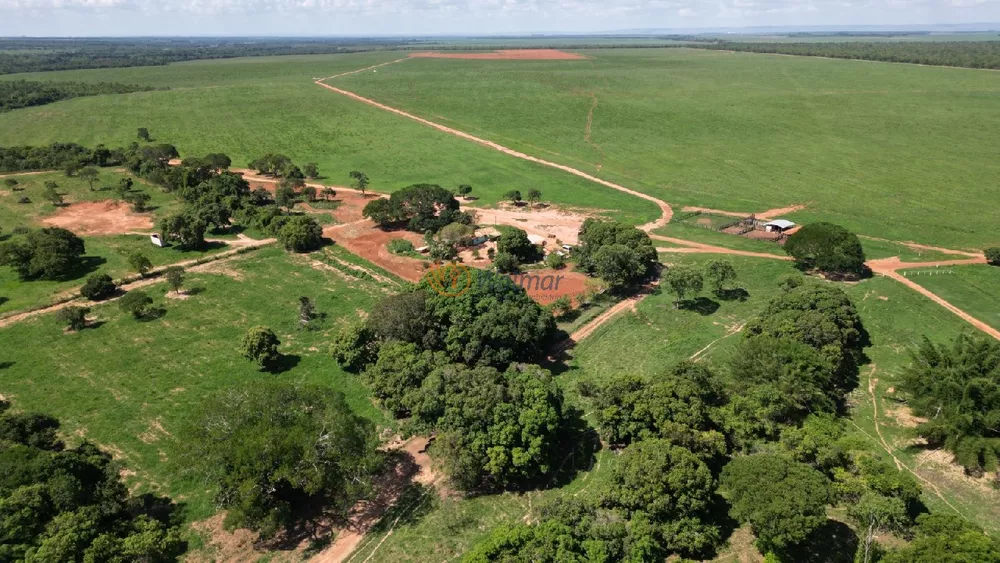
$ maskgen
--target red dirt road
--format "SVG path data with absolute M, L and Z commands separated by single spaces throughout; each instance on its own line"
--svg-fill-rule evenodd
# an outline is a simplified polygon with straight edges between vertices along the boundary
M 498 50 L 486 53 L 457 53 L 435 52 L 421 52 L 410 54 L 410 58 L 432 58 L 455 59 L 494 60 L 584 60 L 588 58 L 578 54 L 552 49 L 523 49 L 521 50 Z

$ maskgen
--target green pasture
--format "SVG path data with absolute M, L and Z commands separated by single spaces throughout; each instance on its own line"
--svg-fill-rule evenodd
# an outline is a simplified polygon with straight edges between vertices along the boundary
M 1000 141 L 1000 75 L 994 72 L 772 55 L 744 54 L 679 48 L 586 50 L 587 61 L 503 61 L 418 59 L 329 81 L 337 86 L 534 155 L 566 164 L 664 199 L 674 205 L 695 205 L 749 213 L 801 203 L 809 207 L 790 218 L 801 223 L 827 219 L 867 235 L 956 247 L 979 247 L 1000 242 L 996 228 L 1000 211 L 979 204 L 1000 199 L 1000 187 L 993 181 L 1000 173 L 993 149 Z M 593 116 L 590 136 L 586 134 L 588 115 Z
M 319 181 L 333 185 L 348 185 L 350 170 L 366 171 L 376 191 L 388 192 L 416 183 L 435 183 L 452 189 L 461 184 L 471 184 L 481 205 L 498 202 L 506 191 L 540 189 L 546 202 L 600 209 L 628 223 L 640 224 L 656 218 L 660 212 L 653 203 L 610 190 L 567 173 L 510 157 L 357 102 L 313 84 L 313 79 L 400 58 L 404 53 L 371 53 L 354 55 L 255 58 L 189 62 L 165 66 L 54 72 L 31 74 L 33 79 L 125 82 L 172 87 L 169 91 L 146 92 L 139 95 L 93 96 L 0 114 L 0 145 L 43 144 L 59 141 L 122 146 L 135 141 L 137 127 L 147 127 L 155 141 L 174 144 L 184 157 L 224 151 L 238 168 L 267 152 L 283 152 L 299 163 L 317 162 L 324 177 Z
M 345 374 L 326 353 L 332 332 L 370 307 L 382 292 L 379 284 L 312 268 L 307 257 L 291 255 L 273 246 L 213 266 L 212 273 L 189 273 L 185 284 L 187 299 L 168 297 L 165 282 L 144 288 L 163 311 L 163 316 L 142 322 L 120 312 L 116 302 L 94 307 L 91 316 L 98 326 L 67 334 L 51 313 L 0 330 L 0 393 L 19 409 L 49 413 L 63 421 L 63 433 L 72 443 L 86 438 L 115 453 L 127 470 L 136 472 L 130 479 L 132 486 L 166 495 L 187 505 L 189 520 L 205 518 L 214 512 L 211 487 L 184 479 L 177 461 L 177 432 L 207 394 L 242 382 L 279 378 L 288 381 L 326 384 L 345 393 L 352 408 L 380 424 L 387 423 L 356 376 Z M 287 370 L 281 373 L 263 373 L 237 352 L 240 337 L 254 325 L 267 325 L 279 336 Z M 299 329 L 298 297 L 312 297 L 322 317 L 315 331 Z
M 953 305 L 995 328 L 1000 329 L 1000 268 L 988 265 L 967 265 L 939 268 L 929 268 L 910 270 L 902 272 L 912 280 L 948 301 Z

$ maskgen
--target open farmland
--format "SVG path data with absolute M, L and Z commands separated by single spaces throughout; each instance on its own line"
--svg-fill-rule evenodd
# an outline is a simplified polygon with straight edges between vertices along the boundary
M 175 144 L 183 156 L 222 152 L 230 156 L 238 168 L 270 151 L 286 154 L 298 162 L 317 162 L 325 183 L 346 186 L 350 170 L 364 170 L 372 180 L 371 189 L 387 193 L 414 183 L 435 183 L 453 190 L 458 184 L 471 184 L 482 205 L 495 202 L 509 189 L 541 189 L 547 202 L 609 210 L 615 217 L 639 225 L 657 217 L 657 208 L 646 201 L 607 190 L 586 181 L 541 166 L 509 158 L 327 92 L 313 83 L 313 79 L 397 59 L 400 53 L 382 53 L 184 62 L 167 66 L 32 73 L 32 80 L 115 81 L 173 88 L 131 96 L 93 96 L 0 114 L 0 146 L 77 142 L 91 147 L 99 143 L 120 147 L 135 140 L 137 127 L 147 127 L 157 141 Z M 10 75 L 0 79 L 16 79 L 23 75 Z
M 585 50 L 586 61 L 483 61 L 418 59 L 329 81 L 333 85 L 524 152 L 566 164 L 656 196 L 670 203 L 751 212 L 796 204 L 809 206 L 790 218 L 801 222 L 829 220 L 870 236 L 973 248 L 998 242 L 996 209 L 971 209 L 970 202 L 1000 199 L 996 182 L 1000 169 L 992 149 L 1000 142 L 1000 75 L 996 72 L 680 49 Z

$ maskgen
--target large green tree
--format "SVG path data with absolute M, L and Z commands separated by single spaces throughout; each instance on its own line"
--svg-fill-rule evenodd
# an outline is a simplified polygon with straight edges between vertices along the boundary
M 380 462 L 373 424 L 351 412 L 342 394 L 325 386 L 259 381 L 225 390 L 207 399 L 184 432 L 185 460 L 193 472 L 218 489 L 216 503 L 228 511 L 225 522 L 228 527 L 242 527 L 258 531 L 265 537 L 272 537 L 281 530 L 294 526 L 304 519 L 346 514 L 350 507 L 370 490 L 370 481 Z
M 724 467 L 720 479 L 720 491 L 729 501 L 731 506 L 730 515 L 740 522 L 749 524 L 757 538 L 757 545 L 763 552 L 782 551 L 801 543 L 815 530 L 826 522 L 825 508 L 830 499 L 830 483 L 823 474 L 807 465 L 789 460 L 783 456 L 771 454 L 756 454 L 736 458 Z
M 30 231 L 23 239 L 11 240 L 0 244 L 0 265 L 10 266 L 23 280 L 40 279 L 61 279 L 70 275 L 81 266 L 81 258 L 85 252 L 85 245 L 82 239 L 66 229 L 53 227 Z
M 563 401 L 561 392 L 547 371 L 533 365 L 523 364 L 513 365 L 502 373 L 491 367 L 469 367 L 459 364 L 452 364 L 435 370 L 424 379 L 421 389 L 411 400 L 413 415 L 421 426 L 439 432 L 432 452 L 442 460 L 444 469 L 456 486 L 467 490 L 500 488 L 531 483 L 554 470 L 554 457 L 563 425 Z
M 914 539 L 905 547 L 889 552 L 883 559 L 883 563 L 1000 563 L 1000 542 L 983 533 L 982 529 L 957 516 L 931 513 L 918 516 Z
M 816 269 L 828 274 L 843 276 L 860 276 L 864 271 L 865 254 L 857 236 L 844 228 L 834 224 L 821 222 L 806 225 L 788 238 L 784 247 L 785 251 L 794 258 L 797 266 L 804 269 Z
M 629 256 L 624 257 L 621 248 L 604 252 L 600 257 L 606 274 L 615 271 L 611 277 L 623 283 L 632 283 L 650 275 L 657 260 L 657 253 L 648 234 L 632 226 L 614 221 L 605 221 L 588 218 L 581 227 L 579 238 L 580 243 L 575 251 L 578 267 L 587 273 L 598 275 L 598 254 L 603 247 L 612 246 L 620 246 L 629 249 Z

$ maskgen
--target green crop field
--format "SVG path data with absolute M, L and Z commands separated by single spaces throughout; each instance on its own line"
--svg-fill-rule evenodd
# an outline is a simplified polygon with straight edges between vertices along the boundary
M 1000 329 L 1000 268 L 987 265 L 971 265 L 932 269 L 920 269 L 903 272 L 915 282 L 935 293 L 957 307 L 995 328 Z
M 999 165 L 991 148 L 1000 143 L 1000 74 L 984 71 L 683 49 L 585 50 L 588 61 L 493 61 L 418 59 L 330 81 L 334 85 L 531 154 L 569 165 L 678 204 L 751 212 L 800 203 L 809 208 L 790 217 L 799 222 L 830 220 L 867 235 L 961 247 L 979 247 L 1000 241 L 996 228 L 1000 211 L 975 204 L 1000 199 Z M 593 124 L 587 137 L 588 115 Z
M 89 439 L 116 453 L 127 469 L 135 472 L 131 485 L 168 495 L 187 505 L 189 520 L 204 518 L 215 512 L 211 492 L 201 484 L 183 480 L 178 466 L 171 464 L 178 444 L 173 434 L 207 394 L 240 382 L 279 377 L 285 381 L 323 383 L 344 392 L 352 408 L 383 425 L 389 424 L 368 399 L 368 392 L 356 377 L 344 374 L 326 352 L 331 331 L 356 318 L 357 311 L 369 309 L 378 295 L 383 295 L 381 284 L 312 268 L 308 261 L 272 246 L 213 267 L 211 273 L 190 273 L 184 285 L 191 295 L 185 299 L 169 298 L 165 282 L 145 288 L 165 314 L 143 323 L 120 311 L 115 302 L 94 307 L 92 315 L 100 325 L 67 335 L 53 315 L 44 315 L 0 330 L 0 374 L 3 395 L 24 410 L 44 412 L 58 417 L 71 440 Z M 253 325 L 267 325 L 279 336 L 289 369 L 281 374 L 261 373 L 237 351 L 241 336 Z M 326 315 L 317 331 L 301 330 L 298 324 L 298 298 L 303 294 L 316 301 L 317 311 Z
M 313 84 L 313 79 L 397 59 L 401 53 L 234 59 L 181 63 L 167 66 L 33 73 L 32 80 L 108 81 L 169 87 L 173 89 L 132 95 L 93 96 L 0 114 L 0 146 L 62 142 L 123 146 L 135 140 L 137 127 L 147 127 L 156 141 L 174 144 L 183 156 L 199 156 L 212 152 L 227 153 L 237 168 L 268 152 L 283 152 L 299 163 L 318 162 L 325 184 L 348 185 L 350 170 L 363 170 L 371 179 L 373 189 L 388 192 L 416 183 L 434 183 L 453 189 L 460 184 L 472 184 L 481 204 L 497 202 L 505 191 L 540 189 L 546 202 L 607 210 L 624 221 L 640 225 L 658 216 L 658 208 L 647 201 L 621 194 L 557 170 L 511 158 L 348 99 Z M 22 78 L 26 75 L 10 75 L 1 79 Z

